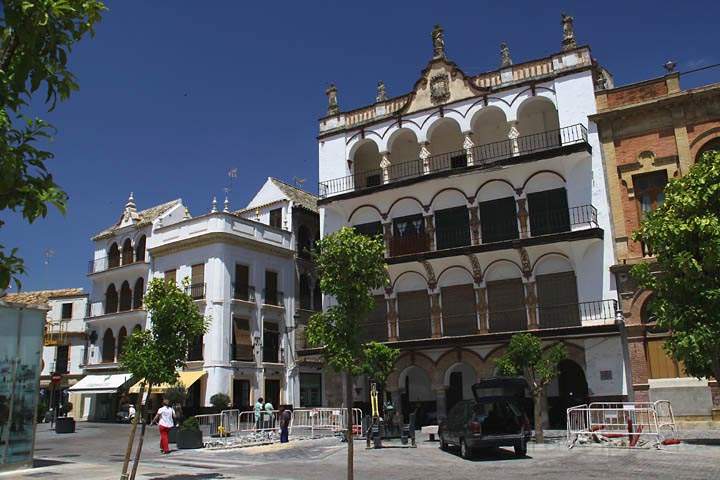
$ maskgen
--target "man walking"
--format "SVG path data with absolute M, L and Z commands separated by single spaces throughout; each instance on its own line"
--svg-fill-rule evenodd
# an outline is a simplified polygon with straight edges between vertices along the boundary
M 255 422 L 256 429 L 260 429 L 261 427 L 262 414 L 264 403 L 264 399 L 261 397 L 259 397 L 256 402 L 254 406 L 254 410 Z
M 163 454 L 169 454 L 170 452 L 168 437 L 169 430 L 174 426 L 175 411 L 169 406 L 168 400 L 163 400 L 163 404 L 157 412 L 151 424 L 159 424 L 160 440 L 160 446 Z
M 287 443 L 289 440 L 289 426 L 292 416 L 290 409 L 285 406 L 280 406 L 279 420 L 280 428 L 280 443 Z
M 265 416 L 265 428 L 275 428 L 273 414 L 274 407 L 270 401 L 269 401 L 264 404 Z

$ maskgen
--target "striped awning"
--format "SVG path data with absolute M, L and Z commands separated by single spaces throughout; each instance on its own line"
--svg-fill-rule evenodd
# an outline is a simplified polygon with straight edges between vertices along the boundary
M 204 371 L 184 371 L 179 373 L 177 384 L 181 384 L 186 388 L 188 388 L 198 380 L 208 373 Z M 163 393 L 173 385 L 165 383 L 152 387 L 152 393 Z M 134 393 L 136 394 L 140 392 L 141 383 L 145 382 L 144 378 L 130 388 L 129 393 Z

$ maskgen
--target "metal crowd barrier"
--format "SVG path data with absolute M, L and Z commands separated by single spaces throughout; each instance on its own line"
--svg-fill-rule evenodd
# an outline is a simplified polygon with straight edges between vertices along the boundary
M 578 444 L 600 443 L 610 446 L 640 447 L 650 445 L 657 447 L 667 438 L 673 438 L 677 432 L 672 407 L 669 401 L 661 400 L 654 402 L 619 402 L 615 403 L 597 402 L 586 405 L 580 405 L 567 409 L 567 439 L 568 449 Z

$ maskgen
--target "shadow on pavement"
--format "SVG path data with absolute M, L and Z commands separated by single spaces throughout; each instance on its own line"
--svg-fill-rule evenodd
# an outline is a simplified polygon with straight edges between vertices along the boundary
M 46 459 L 39 458 L 35 458 L 33 461 L 33 468 L 45 467 L 64 464 L 72 463 L 73 462 L 66 461 Z
M 682 439 L 682 443 L 697 445 L 710 446 L 720 446 L 720 438 L 708 438 L 704 439 Z
M 482 449 L 477 451 L 471 458 L 467 459 L 468 461 L 477 462 L 500 461 L 523 460 L 533 459 L 528 455 L 521 457 L 516 456 L 514 452 L 499 448 L 494 449 Z M 459 449 L 451 453 L 459 457 Z
M 150 480 L 206 480 L 217 479 L 230 478 L 218 473 L 201 473 L 199 474 L 180 474 L 164 476 L 160 476 L 151 478 Z

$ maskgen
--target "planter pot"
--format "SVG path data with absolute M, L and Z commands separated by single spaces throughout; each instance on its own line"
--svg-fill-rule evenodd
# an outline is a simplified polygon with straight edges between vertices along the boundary
M 168 435 L 169 443 L 174 444 L 178 443 L 177 442 L 178 435 L 179 431 L 179 427 L 175 426 L 176 427 L 173 427 L 169 430 Z
M 203 447 L 202 432 L 198 430 L 179 430 L 177 436 L 177 445 L 178 449 L 195 449 Z
M 70 417 L 61 417 L 56 420 L 55 427 L 55 432 L 59 434 L 71 433 L 75 433 L 75 422 L 74 418 Z

